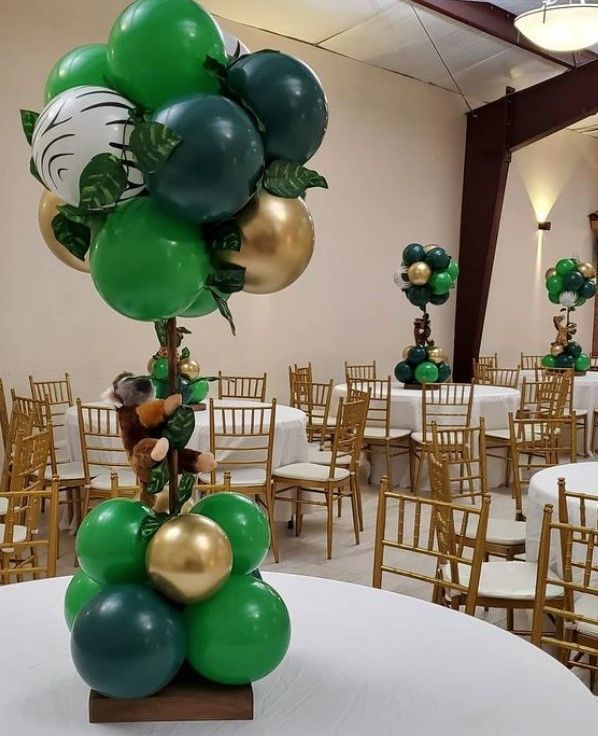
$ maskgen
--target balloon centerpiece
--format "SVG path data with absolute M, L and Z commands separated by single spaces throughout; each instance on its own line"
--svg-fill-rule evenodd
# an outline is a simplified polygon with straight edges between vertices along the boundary
M 229 301 L 233 293 L 270 294 L 290 286 L 308 267 L 314 248 L 314 225 L 304 199 L 307 188 L 328 186 L 324 177 L 304 165 L 318 149 L 326 132 L 328 113 L 324 91 L 315 73 L 300 60 L 273 50 L 251 52 L 237 39 L 222 32 L 213 17 L 193 0 L 136 0 L 116 18 L 107 43 L 76 47 L 55 64 L 46 82 L 42 113 L 21 109 L 22 128 L 31 146 L 30 171 L 45 188 L 39 208 L 40 229 L 50 251 L 67 266 L 90 275 L 97 292 L 110 307 L 130 319 L 154 322 L 160 345 L 148 367 L 158 398 L 182 392 L 185 405 L 197 404 L 207 396 L 208 382 L 187 347 L 179 349 L 186 330 L 177 326 L 176 317 L 197 318 L 219 311 L 235 332 Z M 221 685 L 247 685 L 271 672 L 283 659 L 289 643 L 290 621 L 284 602 L 257 572 L 270 543 L 268 520 L 257 503 L 233 493 L 210 494 L 194 506 L 190 498 L 197 479 L 190 472 L 177 477 L 177 452 L 189 439 L 189 410 L 173 415 L 167 458 L 157 462 L 145 491 L 156 495 L 168 487 L 165 512 L 128 499 L 111 499 L 96 506 L 83 521 L 75 541 L 81 569 L 68 586 L 64 605 L 75 668 L 92 689 L 112 701 L 146 698 L 172 683 L 185 660 L 201 677 Z M 203 718 L 197 693 L 182 709 L 181 720 Z
M 430 317 L 427 311 L 427 304 L 442 305 L 448 300 L 450 290 L 454 288 L 459 269 L 457 262 L 440 246 L 433 244 L 423 245 L 413 242 L 404 248 L 402 258 L 402 268 L 395 272 L 394 281 L 412 304 L 421 308 L 423 316 L 414 320 L 414 344 L 404 347 L 402 359 L 395 367 L 395 376 L 398 381 L 411 388 L 420 388 L 423 383 L 441 383 L 447 381 L 452 373 L 445 352 L 431 339 Z
M 574 369 L 576 375 L 584 375 L 591 363 L 589 355 L 583 352 L 581 346 L 574 339 L 578 327 L 570 318 L 573 312 L 596 294 L 596 273 L 593 265 L 572 257 L 559 260 L 554 267 L 546 272 L 546 286 L 550 303 L 561 304 L 563 313 L 552 318 L 557 333 L 549 352 L 542 359 L 542 365 L 547 368 Z

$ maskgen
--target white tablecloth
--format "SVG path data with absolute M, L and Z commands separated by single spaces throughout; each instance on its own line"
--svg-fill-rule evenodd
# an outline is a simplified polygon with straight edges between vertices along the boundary
M 475 385 L 471 417 L 471 425 L 477 425 L 481 416 L 485 419 L 486 429 L 499 429 L 508 427 L 508 413 L 516 411 L 519 406 L 520 392 L 515 389 L 493 386 Z M 395 384 L 391 389 L 391 426 L 422 432 L 422 390 L 407 389 Z M 493 458 L 488 458 L 489 487 L 496 487 L 504 483 L 505 470 L 503 462 Z M 393 476 L 400 486 L 409 485 L 409 471 L 406 457 L 401 456 L 396 458 L 393 468 Z M 372 482 L 378 482 L 386 470 L 385 459 L 381 453 L 374 453 L 371 477 Z M 347 384 L 340 384 L 334 387 L 333 412 L 339 397 L 347 397 Z M 427 487 L 427 468 L 423 468 L 422 487 Z
M 381 736 L 560 736 L 566 734 L 591 734 L 598 721 L 598 702 L 580 680 L 547 654 L 518 637 L 472 617 L 413 598 L 336 581 L 282 574 L 264 575 L 285 599 L 292 621 L 292 641 L 287 656 L 277 670 L 254 684 L 255 714 L 253 722 L 226 722 L 90 725 L 87 721 L 88 690 L 76 673 L 69 655 L 69 637 L 62 615 L 62 599 L 69 577 L 0 587 L 0 701 L 3 733 L 12 736 L 83 736 L 88 733 L 121 736 Z
M 566 486 L 570 491 L 585 492 L 591 495 L 598 495 L 598 462 L 583 462 L 579 463 L 564 464 L 544 469 L 535 473 L 530 480 L 526 512 L 526 556 L 529 561 L 537 561 L 543 511 L 546 504 L 551 504 L 553 508 L 553 519 L 557 521 L 559 517 L 558 504 L 558 478 L 563 477 L 566 481 Z M 550 566 L 556 570 L 560 570 L 560 547 L 558 537 L 554 535 L 551 546 L 551 555 Z M 579 523 L 578 503 L 571 499 L 568 503 L 568 513 L 570 523 Z M 595 508 L 596 515 L 592 515 L 585 521 L 589 524 L 598 525 L 598 508 Z M 591 513 L 593 504 L 587 504 L 586 511 Z

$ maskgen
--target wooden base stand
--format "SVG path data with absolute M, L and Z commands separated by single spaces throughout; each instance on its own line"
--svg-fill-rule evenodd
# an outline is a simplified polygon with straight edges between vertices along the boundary
M 253 691 L 251 685 L 239 686 L 229 686 L 221 685 L 205 680 L 188 667 L 184 667 L 169 685 L 154 695 L 146 698 L 130 699 L 118 699 L 108 698 L 92 690 L 89 697 L 89 721 L 93 723 L 186 721 L 253 720 Z

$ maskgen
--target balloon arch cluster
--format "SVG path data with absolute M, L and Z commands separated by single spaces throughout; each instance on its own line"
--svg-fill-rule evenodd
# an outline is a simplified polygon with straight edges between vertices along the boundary
M 66 54 L 52 69 L 45 86 L 45 106 L 41 113 L 21 110 L 22 127 L 31 146 L 30 171 L 45 188 L 39 211 L 41 230 L 50 249 L 63 263 L 91 275 L 97 291 L 110 307 L 131 319 L 155 322 L 158 334 L 177 317 L 200 317 L 218 309 L 234 328 L 228 300 L 238 290 L 262 295 L 285 288 L 299 277 L 309 263 L 314 245 L 314 226 L 303 197 L 309 187 L 327 187 L 325 178 L 304 166 L 320 146 L 327 127 L 327 104 L 322 86 L 310 67 L 290 56 L 270 49 L 252 53 L 236 39 L 223 34 L 212 16 L 191 0 L 137 0 L 117 17 L 106 44 L 84 45 Z M 225 684 L 247 683 L 266 675 L 281 661 L 289 644 L 290 622 L 284 602 L 256 571 L 269 547 L 268 519 L 253 501 L 233 493 L 210 494 L 193 507 L 188 501 L 195 478 L 183 478 L 177 488 L 171 483 L 169 513 L 160 518 L 140 502 L 118 498 L 101 503 L 84 519 L 76 543 L 81 570 L 70 583 L 65 602 L 73 659 L 82 678 L 100 693 L 115 698 L 145 697 L 171 681 L 185 659 L 204 677 Z M 191 399 L 198 401 L 205 388 L 196 363 L 184 349 L 179 357 L 179 373 L 193 389 Z M 164 339 L 152 362 L 152 376 L 173 388 Z

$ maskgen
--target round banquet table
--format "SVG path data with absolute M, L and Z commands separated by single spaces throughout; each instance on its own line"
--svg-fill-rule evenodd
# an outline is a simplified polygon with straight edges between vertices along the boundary
M 237 722 L 156 723 L 91 725 L 87 722 L 88 689 L 76 673 L 69 654 L 69 637 L 62 615 L 62 599 L 69 577 L 3 586 L 0 590 L 0 700 L 4 733 L 14 736 L 82 736 L 89 734 L 176 736 L 361 736 L 405 734 L 411 736 L 486 736 L 560 736 L 564 733 L 590 733 L 598 721 L 598 701 L 581 681 L 546 653 L 514 635 L 475 618 L 418 599 L 337 581 L 283 574 L 266 574 L 264 578 L 278 590 L 288 605 L 292 623 L 291 646 L 284 661 L 272 674 L 254 684 L 254 721 Z
M 567 488 L 572 491 L 585 492 L 591 495 L 598 495 L 598 462 L 581 462 L 577 463 L 563 464 L 538 471 L 530 478 L 526 511 L 526 557 L 528 561 L 537 561 L 543 511 L 546 504 L 553 505 L 553 519 L 558 521 L 558 478 L 565 478 Z M 558 571 L 561 567 L 559 539 L 555 533 L 551 541 L 551 552 L 550 567 Z M 598 504 L 588 503 L 586 507 L 586 524 L 598 525 Z M 574 500 L 568 500 L 568 514 L 570 523 L 580 523 L 579 507 Z
M 479 424 L 480 417 L 484 417 L 486 429 L 504 429 L 508 427 L 508 413 L 517 411 L 521 393 L 516 389 L 494 386 L 476 385 L 474 389 L 471 418 L 472 425 Z M 406 389 L 395 383 L 391 388 L 391 427 L 410 429 L 412 431 L 422 431 L 422 390 Z M 487 466 L 489 487 L 493 488 L 504 484 L 505 467 L 504 462 L 489 456 Z M 393 475 L 395 482 L 404 487 L 409 485 L 409 471 L 407 455 L 394 458 Z M 386 461 L 383 453 L 373 452 L 370 480 L 376 484 L 386 472 Z M 334 387 L 333 408 L 340 397 L 346 398 L 347 392 L 347 384 L 340 384 Z M 428 488 L 427 468 L 423 468 L 421 487 Z

